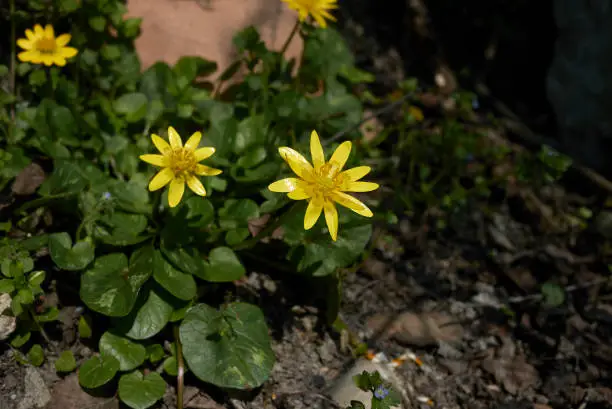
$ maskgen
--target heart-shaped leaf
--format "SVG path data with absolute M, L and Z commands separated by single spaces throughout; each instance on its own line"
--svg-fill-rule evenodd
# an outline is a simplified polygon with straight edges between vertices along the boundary
M 121 95 L 118 99 L 114 101 L 114 108 L 116 112 L 123 114 L 128 122 L 136 122 L 144 118 L 147 112 L 148 99 L 146 95 L 136 92 Z
M 189 300 L 196 296 L 196 284 L 192 275 L 183 273 L 183 272 L 173 267 L 164 257 L 160 251 L 155 251 L 154 260 L 154 265 L 153 272 L 154 278 L 159 284 L 173 295 L 182 300 Z
M 140 247 L 131 254 L 129 261 L 129 281 L 134 291 L 138 291 L 142 285 L 144 285 L 153 273 L 153 258 L 155 251 L 152 245 L 146 245 Z
M 56 265 L 62 269 L 72 271 L 83 269 L 94 259 L 94 247 L 89 241 L 79 241 L 73 247 L 72 241 L 68 233 L 63 232 L 50 235 L 48 243 L 49 251 L 52 259 Z
M 131 340 L 117 335 L 107 331 L 101 336 L 99 343 L 100 352 L 102 356 L 113 356 L 119 363 L 119 369 L 122 371 L 128 371 L 136 368 L 142 364 L 146 358 L 146 348 L 142 345 Z
M 112 356 L 94 356 L 81 365 L 78 372 L 79 381 L 82 387 L 92 389 L 97 388 L 109 382 L 119 370 L 119 361 Z
M 246 271 L 244 267 L 232 249 L 225 247 L 218 247 L 210 251 L 208 259 L 208 263 L 206 263 L 202 278 L 208 281 L 215 282 L 229 282 L 237 280 L 241 278 L 245 275 Z
M 117 324 L 124 334 L 132 339 L 141 340 L 147 339 L 155 335 L 162 330 L 169 320 L 173 310 L 173 306 L 164 298 L 163 294 L 160 294 L 163 290 L 152 288 L 148 288 L 140 293 L 135 307 L 129 315 L 119 320 Z
M 123 253 L 113 253 L 96 259 L 93 268 L 86 271 L 81 278 L 81 285 L 80 294 L 81 298 L 89 308 L 97 312 L 110 316 L 118 317 L 127 315 L 131 310 L 134 304 L 136 297 L 135 293 L 127 277 L 129 272 L 128 267 L 128 259 Z
M 76 367 L 76 361 L 73 354 L 70 350 L 65 350 L 67 351 L 63 351 L 55 362 L 55 368 L 57 372 L 72 372 Z
M 122 402 L 131 408 L 136 409 L 145 409 L 150 407 L 163 397 L 166 389 L 166 383 L 162 377 L 156 372 L 151 372 L 145 376 L 139 371 L 135 371 L 120 377 L 119 384 L 119 396 Z
M 183 353 L 190 369 L 200 379 L 220 387 L 242 389 L 258 387 L 268 379 L 274 362 L 274 354 L 271 348 L 268 330 L 263 313 L 258 307 L 244 303 L 233 303 L 224 307 L 219 311 L 205 304 L 198 304 L 188 311 L 180 327 L 180 337 L 183 347 Z

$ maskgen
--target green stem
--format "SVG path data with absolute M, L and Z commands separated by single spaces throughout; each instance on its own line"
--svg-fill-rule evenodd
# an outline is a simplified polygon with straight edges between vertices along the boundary
M 69 193 L 64 193 L 43 197 L 27 202 L 16 210 L 14 214 L 21 214 L 27 210 L 40 207 L 45 204 L 52 201 L 59 199 L 63 199 L 72 197 L 78 194 L 73 192 L 67 192 Z
M 279 54 L 283 55 L 286 51 L 293 38 L 297 32 L 300 26 L 300 22 L 298 18 L 291 32 L 282 47 Z
M 9 90 L 12 96 L 15 96 L 16 56 L 15 13 L 15 0 L 10 0 L 10 12 L 11 30 L 10 34 L 11 38 L 10 40 L 11 44 L 10 67 Z M 10 107 L 11 123 L 8 128 L 8 140 L 9 144 L 14 143 L 13 138 L 13 131 L 15 124 L 15 106 L 14 102 L 11 102 Z
M 42 326 L 38 321 L 36 318 L 36 315 L 34 311 L 33 306 L 30 306 L 29 311 L 31 318 L 35 324 L 41 335 L 49 346 L 54 352 L 55 354 L 59 356 L 60 352 L 52 342 L 51 340 Z
M 175 343 L 176 343 L 177 365 L 178 369 L 177 374 L 177 409 L 183 409 L 184 387 L 184 364 L 182 352 L 182 345 L 180 341 L 179 331 L 179 327 L 175 325 L 174 329 Z

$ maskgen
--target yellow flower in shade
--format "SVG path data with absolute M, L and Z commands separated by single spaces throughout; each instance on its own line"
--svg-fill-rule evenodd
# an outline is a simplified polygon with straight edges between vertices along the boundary
M 196 195 L 206 196 L 206 190 L 197 176 L 213 176 L 221 174 L 221 170 L 212 168 L 198 163 L 214 154 L 215 150 L 213 147 L 206 147 L 198 148 L 201 138 L 201 132 L 195 132 L 183 146 L 181 138 L 173 127 L 168 127 L 169 143 L 157 135 L 151 134 L 152 142 L 161 154 L 149 154 L 141 155 L 140 159 L 148 163 L 162 168 L 152 179 L 149 184 L 149 190 L 154 191 L 158 190 L 169 184 L 168 202 L 170 207 L 175 207 L 181 201 L 185 188 L 185 183 Z
M 75 56 L 78 52 L 76 48 L 66 46 L 69 42 L 71 38 L 71 34 L 63 34 L 56 37 L 53 26 L 49 24 L 43 29 L 41 25 L 38 24 L 34 26 L 34 30 L 27 29 L 25 32 L 27 38 L 21 38 L 17 40 L 17 44 L 24 50 L 18 54 L 18 59 L 23 62 L 30 62 L 35 64 L 39 64 L 63 66 L 66 64 L 66 60 Z
M 306 20 L 309 15 L 323 28 L 327 28 L 327 24 L 326 20 L 335 21 L 337 20 L 330 14 L 330 10 L 337 9 L 337 0 L 281 0 L 288 5 L 288 7 L 298 12 L 300 21 L 302 22 Z
M 365 217 L 372 217 L 373 213 L 365 204 L 344 192 L 367 192 L 375 190 L 380 186 L 376 183 L 359 181 L 372 170 L 369 166 L 360 166 L 346 170 L 342 170 L 350 154 L 351 148 L 351 141 L 346 141 L 339 145 L 327 163 L 322 146 L 316 131 L 312 131 L 310 142 L 312 165 L 298 152 L 288 147 L 279 148 L 280 155 L 288 164 L 298 178 L 288 178 L 277 181 L 269 185 L 269 191 L 287 193 L 289 198 L 295 200 L 308 200 L 304 221 L 304 228 L 307 230 L 313 227 L 323 211 L 331 237 L 335 242 L 337 238 L 338 226 L 338 215 L 335 202 Z

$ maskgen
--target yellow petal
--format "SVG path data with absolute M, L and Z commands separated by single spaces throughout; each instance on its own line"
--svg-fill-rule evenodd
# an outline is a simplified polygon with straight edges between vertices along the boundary
M 32 42 L 26 39 L 25 39 L 22 38 L 17 40 L 17 45 L 23 49 L 25 50 L 29 50 L 31 49 L 33 45 Z
M 36 37 L 34 33 L 31 29 L 26 29 L 25 32 L 26 36 L 28 40 L 33 41 L 37 38 Z
M 372 170 L 369 166 L 359 166 L 347 170 L 342 172 L 341 171 L 341 175 L 345 177 L 349 180 L 352 181 L 356 181 L 362 178 L 366 175 Z
M 158 190 L 162 188 L 166 185 L 172 180 L 173 180 L 175 176 L 173 171 L 169 168 L 164 168 L 155 175 L 152 179 L 149 184 L 149 190 L 154 191 Z
M 55 35 L 53 26 L 49 24 L 47 24 L 45 28 L 45 35 L 49 38 L 55 38 Z
M 151 164 L 155 166 L 164 167 L 168 166 L 168 161 L 166 157 L 162 155 L 154 154 L 145 154 L 139 156 L 140 159 L 145 162 Z
M 41 61 L 34 61 L 35 59 L 36 54 L 32 51 L 23 51 L 18 54 L 17 57 L 20 61 L 25 62 L 39 63 Z
M 151 137 L 153 143 L 160 153 L 165 154 L 169 151 L 171 150 L 171 148 L 169 144 L 162 138 L 155 134 L 152 134 Z
M 342 189 L 343 191 L 352 192 L 369 192 L 375 190 L 379 188 L 379 186 L 377 183 L 369 182 L 362 182 L 358 181 L 356 182 L 351 182 L 346 189 Z
M 288 193 L 287 196 L 289 199 L 296 200 L 303 200 L 308 199 L 312 197 L 307 191 L 301 188 L 297 188 L 297 189 L 293 191 Z
M 53 60 L 54 64 L 61 67 L 65 66 L 66 62 L 66 60 L 64 57 L 57 55 L 56 54 L 53 58 Z
M 306 211 L 304 219 L 304 230 L 308 230 L 314 226 L 320 216 L 323 208 L 322 202 L 318 200 L 313 199 L 309 201 Z
M 311 133 L 310 146 L 312 160 L 314 168 L 319 168 L 325 164 L 325 158 L 323 149 L 317 132 L 314 129 Z
M 190 189 L 196 194 L 200 196 L 206 196 L 206 191 L 203 185 L 200 180 L 196 177 L 195 176 L 191 176 L 187 178 L 187 184 Z
M 348 208 L 356 213 L 365 217 L 371 217 L 374 215 L 371 211 L 367 206 L 357 199 L 347 194 L 340 192 L 334 192 L 332 195 L 332 199 L 341 205 Z
M 64 47 L 60 49 L 59 52 L 64 58 L 71 58 L 75 56 L 78 52 L 79 51 L 75 48 L 71 47 Z
M 322 17 L 320 13 L 319 13 L 312 14 L 313 17 L 320 27 L 324 29 L 328 26 L 327 25 L 324 18 Z
M 186 143 L 185 146 L 186 149 L 191 151 L 195 151 L 198 147 L 202 136 L 201 132 L 194 132 L 190 137 Z
M 56 39 L 56 44 L 58 47 L 62 47 L 66 46 L 69 43 L 71 39 L 71 35 L 69 34 L 61 34 L 63 35 L 59 35 Z
M 215 150 L 215 148 L 211 147 L 204 147 L 202 148 L 196 149 L 194 153 L 196 161 L 198 162 L 208 158 L 214 154 Z
M 303 179 L 310 180 L 313 172 L 313 168 L 307 160 L 299 153 L 291 148 L 285 147 L 279 148 L 279 152 L 281 156 L 287 163 L 296 175 Z
M 50 66 L 54 64 L 54 56 L 51 55 L 41 54 L 41 59 L 42 63 L 46 65 L 46 66 Z
M 34 33 L 36 37 L 42 37 L 45 35 L 45 31 L 40 24 L 36 24 L 34 27 Z
M 222 172 L 221 170 L 206 166 L 206 165 L 197 164 L 196 167 L 195 173 L 200 176 L 215 176 L 221 174 Z
M 170 145 L 173 149 L 181 148 L 182 146 L 182 141 L 179 135 L 176 130 L 172 127 L 170 126 L 168 129 L 168 133 L 169 137 Z
M 331 237 L 334 242 L 337 238 L 338 226 L 338 215 L 337 210 L 332 201 L 326 200 L 324 203 L 324 213 L 327 226 Z
M 351 151 L 352 143 L 349 141 L 345 141 L 337 147 L 337 148 L 330 159 L 330 163 L 333 163 L 337 167 L 338 171 L 342 169 L 348 159 Z
M 287 178 L 274 182 L 268 186 L 268 189 L 273 192 L 284 193 L 292 192 L 298 188 L 299 179 L 295 178 Z
M 168 194 L 168 202 L 170 207 L 176 207 L 181 200 L 184 193 L 185 187 L 185 183 L 183 179 L 175 178 L 170 183 Z

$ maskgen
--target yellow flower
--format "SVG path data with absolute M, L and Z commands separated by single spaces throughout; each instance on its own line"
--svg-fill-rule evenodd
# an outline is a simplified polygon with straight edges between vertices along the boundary
M 306 20 L 309 15 L 323 28 L 327 27 L 326 20 L 337 21 L 329 12 L 329 11 L 337 8 L 337 0 L 281 0 L 286 3 L 287 3 L 288 7 L 298 12 L 300 21 L 302 22 Z
M 152 179 L 149 184 L 149 191 L 156 191 L 169 184 L 168 202 L 170 207 L 174 207 L 181 201 L 185 188 L 185 183 L 196 195 L 206 196 L 206 190 L 196 175 L 201 176 L 211 176 L 220 175 L 222 171 L 197 163 L 215 154 L 215 149 L 211 147 L 198 148 L 201 138 L 201 132 L 195 132 L 183 146 L 181 138 L 173 127 L 168 127 L 169 143 L 157 135 L 151 134 L 152 142 L 161 154 L 149 154 L 141 155 L 140 159 L 148 163 L 162 168 Z
M 28 28 L 25 32 L 27 38 L 21 38 L 17 40 L 17 44 L 24 50 L 18 54 L 18 59 L 23 62 L 30 62 L 35 64 L 39 64 L 63 66 L 66 64 L 66 60 L 75 56 L 78 52 L 76 48 L 66 46 L 69 42 L 71 38 L 71 34 L 63 34 L 56 37 L 53 26 L 49 24 L 43 29 L 41 25 L 36 24 L 33 31 Z
M 309 200 L 304 220 L 304 228 L 307 230 L 313 227 L 323 211 L 331 237 L 335 241 L 337 237 L 338 227 L 338 215 L 334 202 L 344 206 L 365 217 L 372 217 L 373 213 L 365 204 L 345 192 L 367 192 L 375 190 L 379 187 L 377 183 L 358 181 L 370 172 L 371 168 L 367 166 L 361 166 L 342 171 L 351 151 L 351 141 L 346 141 L 339 145 L 327 163 L 322 146 L 316 131 L 312 131 L 310 142 L 312 165 L 298 152 L 288 147 L 279 148 L 280 155 L 286 161 L 298 178 L 288 178 L 277 181 L 269 185 L 269 191 L 287 193 L 289 198 L 295 200 Z

